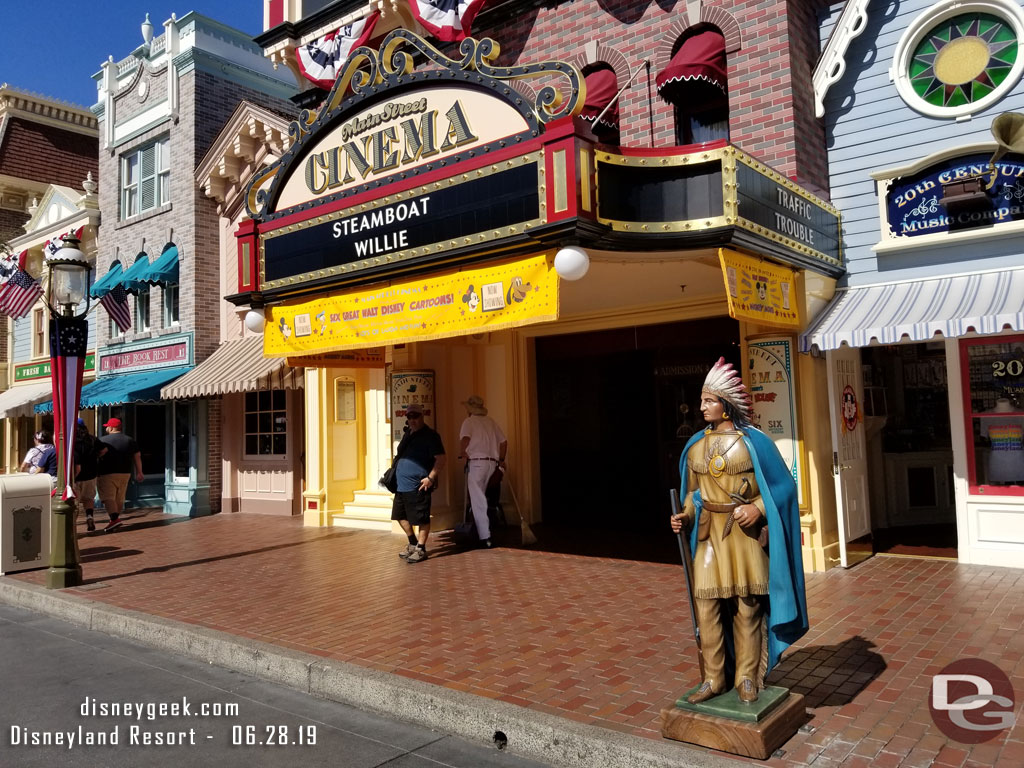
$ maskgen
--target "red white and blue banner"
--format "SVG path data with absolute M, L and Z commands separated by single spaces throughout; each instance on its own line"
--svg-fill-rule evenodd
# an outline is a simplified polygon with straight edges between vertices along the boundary
M 299 69 L 305 77 L 325 90 L 332 88 L 341 68 L 353 50 L 365 44 L 370 37 L 380 15 L 377 10 L 367 17 L 330 33 L 319 39 L 296 49 L 296 53 Z
M 64 317 L 58 316 L 50 319 L 51 373 L 53 399 L 56 449 L 63 462 L 65 487 L 62 493 L 62 499 L 74 498 L 73 484 L 74 474 L 74 438 L 88 342 L 88 321 L 84 318 Z
M 49 240 L 43 247 L 43 253 L 44 259 L 52 257 L 58 251 L 63 247 L 63 238 L 67 236 L 71 236 L 80 241 L 84 230 L 84 225 L 76 230 L 71 230 Z
M 484 4 L 486 0 L 410 0 L 412 13 L 423 27 L 439 40 L 451 42 L 460 41 L 469 36 L 473 20 Z
M 100 302 L 111 318 L 122 332 L 127 332 L 131 326 L 131 318 L 127 291 L 122 284 L 118 284 L 100 298 Z

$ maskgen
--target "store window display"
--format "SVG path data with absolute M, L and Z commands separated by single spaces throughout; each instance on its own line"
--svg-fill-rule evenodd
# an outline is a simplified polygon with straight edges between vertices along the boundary
M 961 340 L 965 409 L 967 413 L 970 485 L 979 492 L 1024 496 L 1024 386 L 1024 336 Z
M 1009 398 L 1001 398 L 996 401 L 995 407 L 980 422 L 980 436 L 987 439 L 989 443 L 989 450 L 987 458 L 988 482 L 994 484 L 1014 484 L 1024 482 L 1024 416 L 1012 403 Z

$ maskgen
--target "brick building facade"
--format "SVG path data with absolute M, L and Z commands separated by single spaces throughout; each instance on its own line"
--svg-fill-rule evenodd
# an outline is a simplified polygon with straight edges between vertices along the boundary
M 441 290 L 452 269 L 526 268 L 527 258 L 546 258 L 555 273 L 568 245 L 582 250 L 590 271 L 558 273 L 557 319 L 482 333 L 467 324 L 476 300 L 473 284 L 463 296 L 469 309 L 432 336 L 396 335 L 382 349 L 392 373 L 426 370 L 436 381 L 434 425 L 450 443 L 457 437 L 465 396 L 476 391 L 505 429 L 516 456 L 516 505 L 524 520 L 571 528 L 586 519 L 588 527 L 619 530 L 627 508 L 632 532 L 663 534 L 664 489 L 676 483 L 682 436 L 693 429 L 702 377 L 719 354 L 732 355 L 746 377 L 763 377 L 765 360 L 790 387 L 758 402 L 793 404 L 774 415 L 763 412 L 799 485 L 804 566 L 824 570 L 836 538 L 828 430 L 819 416 L 828 406 L 821 362 L 795 354 L 796 331 L 830 298 L 843 269 L 837 212 L 821 197 L 828 189 L 823 125 L 814 117 L 811 73 L 819 51 L 814 19 L 825 3 L 815 0 L 780 2 L 487 2 L 473 20 L 469 37 L 497 41 L 499 55 L 485 44 L 439 42 L 405 4 L 331 3 L 303 16 L 283 0 L 265 4 L 265 32 L 256 40 L 271 61 L 295 73 L 302 103 L 315 113 L 308 125 L 294 124 L 300 145 L 253 189 L 255 229 L 239 238 L 263 255 L 255 268 L 286 277 L 248 288 L 267 313 L 267 350 L 339 352 L 360 348 L 359 336 L 342 340 L 346 301 L 363 303 L 373 289 L 406 290 L 405 276 L 422 276 L 420 291 Z M 390 501 L 375 485 L 401 432 L 400 411 L 379 406 L 402 396 L 385 374 L 313 358 L 306 369 L 306 519 L 309 524 L 385 527 Z M 507 184 L 488 189 L 473 214 L 488 222 L 537 196 L 540 215 L 525 226 L 476 232 L 468 222 L 438 211 L 440 230 L 408 250 L 384 244 L 377 260 L 354 261 L 340 237 L 292 270 L 273 261 L 272 250 L 288 251 L 288 237 L 314 248 L 316 226 L 500 172 L 540 156 L 537 185 L 506 204 Z M 350 145 L 336 147 L 338 126 L 370 124 L 417 94 L 429 101 L 448 84 L 470 106 L 478 91 L 493 88 L 497 101 L 448 135 L 472 148 L 441 159 L 404 155 L 401 169 L 383 162 L 360 165 Z M 323 92 L 304 78 L 296 50 L 379 10 L 369 48 L 376 82 Z M 462 473 L 448 469 L 433 500 L 440 527 L 462 517 Z M 367 404 L 351 427 L 317 425 L 334 409 L 348 380 Z M 737 310 L 737 273 L 777 298 L 761 299 L 762 316 Z M 328 166 L 332 157 L 356 164 L 363 179 L 317 178 L 317 162 Z M 552 85 L 579 116 L 548 118 L 541 96 Z M 367 153 L 379 144 L 415 136 L 423 122 L 363 137 Z M 518 134 L 514 115 L 490 134 L 488 119 L 507 105 L 539 124 Z M 390 68 L 402 46 L 419 51 L 410 81 Z M 567 479 L 586 475 L 622 477 L 610 490 L 582 488 Z M 327 312 L 318 345 L 303 335 L 307 313 Z M 415 85 L 432 68 L 443 86 Z M 776 268 L 785 288 L 760 274 Z M 448 101 L 435 113 L 442 132 Z M 622 444 L 642 446 L 622 455 Z
M 99 98 L 95 109 L 101 130 L 99 198 L 106 225 L 99 240 L 98 279 L 111 270 L 127 275 L 123 284 L 130 294 L 132 327 L 122 334 L 104 315 L 98 324 L 99 375 L 115 393 L 100 403 L 102 419 L 116 415 L 125 421 L 126 431 L 141 442 L 146 481 L 134 490 L 136 504 L 163 504 L 168 512 L 196 515 L 219 511 L 221 473 L 218 401 L 161 401 L 159 388 L 199 363 L 215 350 L 219 342 L 219 233 L 216 206 L 198 190 L 192 173 L 222 125 L 242 100 L 288 109 L 290 89 L 244 34 L 196 13 L 165 21 L 162 34 L 145 41 L 125 59 L 105 62 L 96 78 Z M 107 292 L 119 281 L 111 280 L 99 292 Z

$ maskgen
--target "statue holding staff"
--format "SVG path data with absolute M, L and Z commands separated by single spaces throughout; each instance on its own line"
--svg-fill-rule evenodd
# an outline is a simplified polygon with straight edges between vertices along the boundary
M 704 667 L 700 686 L 686 700 L 695 705 L 727 691 L 732 683 L 741 701 L 756 702 L 766 675 L 778 661 L 783 651 L 807 631 L 808 625 L 801 552 L 797 490 L 793 477 L 772 440 L 751 424 L 751 398 L 734 367 L 722 358 L 710 370 L 702 389 L 700 409 L 708 426 L 688 441 L 680 459 L 682 512 L 670 518 L 675 533 L 688 529 L 693 562 L 693 601 L 701 639 Z

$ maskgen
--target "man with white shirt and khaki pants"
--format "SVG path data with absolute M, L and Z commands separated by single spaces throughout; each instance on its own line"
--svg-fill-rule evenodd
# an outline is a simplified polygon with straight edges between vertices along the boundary
M 466 480 L 474 518 L 481 546 L 485 548 L 492 548 L 490 527 L 487 511 L 488 505 L 486 495 L 488 481 L 497 467 L 504 471 L 507 447 L 507 439 L 498 424 L 488 416 L 483 399 L 477 395 L 473 395 L 463 402 L 468 414 L 460 429 L 461 456 L 467 458 L 468 466 Z

